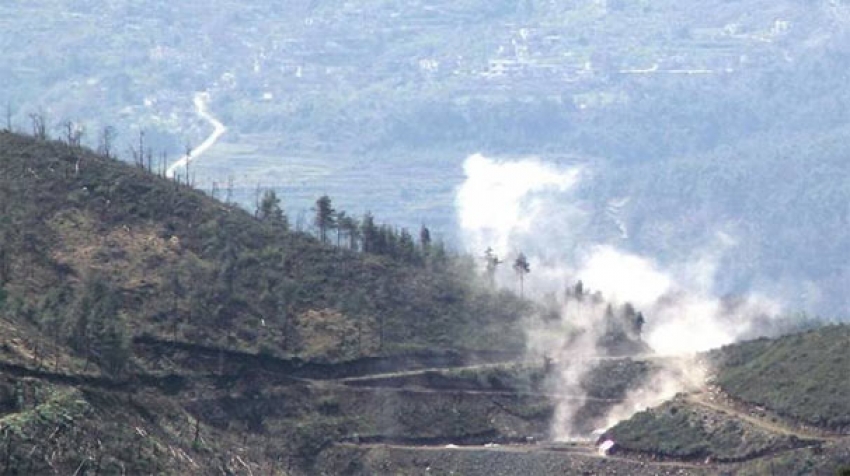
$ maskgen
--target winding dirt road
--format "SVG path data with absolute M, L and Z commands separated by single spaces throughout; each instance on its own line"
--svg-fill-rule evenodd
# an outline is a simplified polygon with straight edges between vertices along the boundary
M 172 178 L 185 172 L 188 165 L 195 161 L 209 149 L 214 146 L 219 139 L 228 129 L 216 118 L 209 113 L 207 107 L 209 96 L 209 92 L 201 92 L 195 94 L 194 103 L 198 115 L 213 126 L 214 130 L 200 145 L 196 147 L 169 166 L 166 172 L 167 177 Z M 187 180 L 191 177 L 183 177 Z
M 775 418 L 757 416 L 758 412 L 753 409 L 739 408 L 731 404 L 715 389 L 710 389 L 699 393 L 688 394 L 685 398 L 688 403 L 726 414 L 746 422 L 756 427 L 771 433 L 789 436 L 794 436 L 802 440 L 827 441 L 836 441 L 841 439 L 841 435 L 834 435 L 823 432 L 809 430 Z

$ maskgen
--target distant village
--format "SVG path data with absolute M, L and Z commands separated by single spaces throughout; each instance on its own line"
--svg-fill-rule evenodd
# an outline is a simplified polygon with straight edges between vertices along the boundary
M 488 26 L 487 37 L 477 39 L 476 44 L 482 51 L 470 51 L 469 45 L 451 47 L 454 39 L 445 34 L 475 24 L 476 19 L 470 12 L 413 2 L 380 12 L 349 2 L 331 17 L 306 17 L 298 33 L 271 35 L 267 42 L 253 52 L 250 74 L 235 72 L 222 76 L 221 87 L 239 82 L 239 88 L 253 90 L 257 99 L 269 101 L 292 92 L 316 92 L 330 85 L 339 84 L 359 89 L 391 76 L 400 82 L 451 84 L 460 96 L 511 93 L 560 96 L 582 108 L 618 100 L 617 94 L 583 94 L 634 76 L 663 75 L 724 75 L 776 62 L 776 57 L 793 62 L 782 49 L 782 41 L 792 28 L 790 21 L 781 19 L 755 26 L 733 24 L 713 26 L 666 25 L 653 31 L 642 31 L 629 41 L 624 41 L 624 32 L 602 30 L 600 16 L 619 14 L 624 7 L 613 0 L 594 0 L 594 9 L 580 11 L 590 18 L 583 24 L 574 19 L 533 28 L 517 23 L 505 23 L 497 27 Z M 433 42 L 433 47 L 411 47 L 410 57 L 385 57 L 386 45 L 406 42 Z

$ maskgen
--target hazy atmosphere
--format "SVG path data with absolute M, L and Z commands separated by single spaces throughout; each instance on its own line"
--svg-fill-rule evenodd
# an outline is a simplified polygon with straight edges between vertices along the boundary
M 0 344 L 0 467 L 18 474 L 850 474 L 850 353 L 850 330 L 850 2 L 843 0 L 508 0 L 248 1 L 5 0 L 0 9 Z

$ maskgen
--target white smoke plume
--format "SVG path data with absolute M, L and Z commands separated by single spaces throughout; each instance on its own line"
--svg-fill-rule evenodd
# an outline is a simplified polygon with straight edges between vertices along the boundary
M 707 371 L 693 359 L 696 353 L 728 344 L 753 333 L 753 325 L 780 311 L 778 303 L 764 296 L 753 295 L 732 301 L 718 298 L 712 292 L 717 265 L 724 252 L 736 244 L 733 238 L 721 232 L 684 262 L 663 265 L 650 258 L 625 251 L 610 243 L 619 243 L 628 233 L 623 233 L 604 242 L 587 242 L 588 230 L 594 216 L 589 205 L 578 199 L 576 189 L 582 180 L 593 180 L 589 167 L 578 164 L 567 167 L 556 167 L 535 158 L 519 160 L 495 160 L 477 154 L 467 158 L 464 168 L 466 179 L 457 192 L 456 205 L 461 232 L 468 252 L 480 256 L 489 247 L 509 265 L 500 267 L 496 277 L 502 286 L 515 286 L 510 264 L 519 252 L 525 253 L 532 266 L 525 282 L 526 295 L 551 304 L 553 299 L 559 303 L 561 320 L 533 319 L 528 326 L 529 355 L 552 358 L 555 363 L 555 389 L 558 394 L 582 397 L 581 381 L 598 363 L 604 351 L 597 346 L 603 328 L 606 303 L 632 304 L 647 317 L 641 338 L 656 354 L 678 357 L 664 360 L 664 367 L 641 388 L 633 391 L 598 424 L 606 428 L 642 409 L 658 404 L 679 392 L 699 387 L 704 381 Z M 577 431 L 574 420 L 583 400 L 571 398 L 558 403 L 551 433 L 556 440 L 590 436 Z M 564 290 L 580 279 L 586 289 L 602 292 L 605 303 L 587 301 L 579 304 L 565 299 Z
M 461 230 L 465 233 L 465 243 L 475 250 L 483 252 L 487 247 L 505 251 L 517 240 L 522 241 L 544 212 L 546 192 L 557 191 L 563 192 L 571 188 L 577 180 L 579 169 L 560 171 L 535 159 L 530 159 L 520 162 L 497 162 L 478 154 L 469 156 L 464 165 L 466 180 L 456 196 Z

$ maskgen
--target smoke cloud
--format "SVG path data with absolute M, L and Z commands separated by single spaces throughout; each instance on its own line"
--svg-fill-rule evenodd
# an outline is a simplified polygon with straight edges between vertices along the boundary
M 592 205 L 579 199 L 576 190 L 583 182 L 592 180 L 593 171 L 582 163 L 559 168 L 536 159 L 497 160 L 474 154 L 465 161 L 466 180 L 457 191 L 456 204 L 461 235 L 469 253 L 482 256 L 488 247 L 509 264 L 520 251 L 528 257 L 532 269 L 525 282 L 526 295 L 551 307 L 554 300 L 562 319 L 532 318 L 527 326 L 529 356 L 553 359 L 555 372 L 552 381 L 557 393 L 573 397 L 558 403 L 552 429 L 553 437 L 559 440 L 590 437 L 575 421 L 585 396 L 581 383 L 611 349 L 600 347 L 611 322 L 609 304 L 618 309 L 629 302 L 646 316 L 646 323 L 638 337 L 656 355 L 675 356 L 664 360 L 661 369 L 639 388 L 629 392 L 624 400 L 596 423 L 604 429 L 646 407 L 657 405 L 679 392 L 701 387 L 706 377 L 706 369 L 696 362 L 695 354 L 757 334 L 755 327 L 781 311 L 776 301 L 757 293 L 743 298 L 722 299 L 712 294 L 718 265 L 725 251 L 737 245 L 733 237 L 721 232 L 681 263 L 662 263 L 623 249 L 628 236 L 622 219 L 594 211 Z M 600 291 L 604 299 L 571 300 L 568 291 L 580 279 L 586 290 Z M 601 237 L 591 228 L 601 217 L 615 220 L 616 236 Z M 501 286 L 516 286 L 510 266 L 500 266 L 495 276 Z M 617 203 L 626 205 L 630 197 L 621 197 Z
M 461 228 L 467 245 L 478 252 L 490 247 L 496 250 L 507 250 L 514 241 L 524 241 L 532 230 L 540 222 L 545 210 L 547 192 L 566 192 L 578 181 L 579 168 L 560 171 L 535 159 L 529 159 L 519 162 L 497 162 L 477 154 L 469 157 L 464 164 L 466 180 L 458 192 L 456 201 Z

